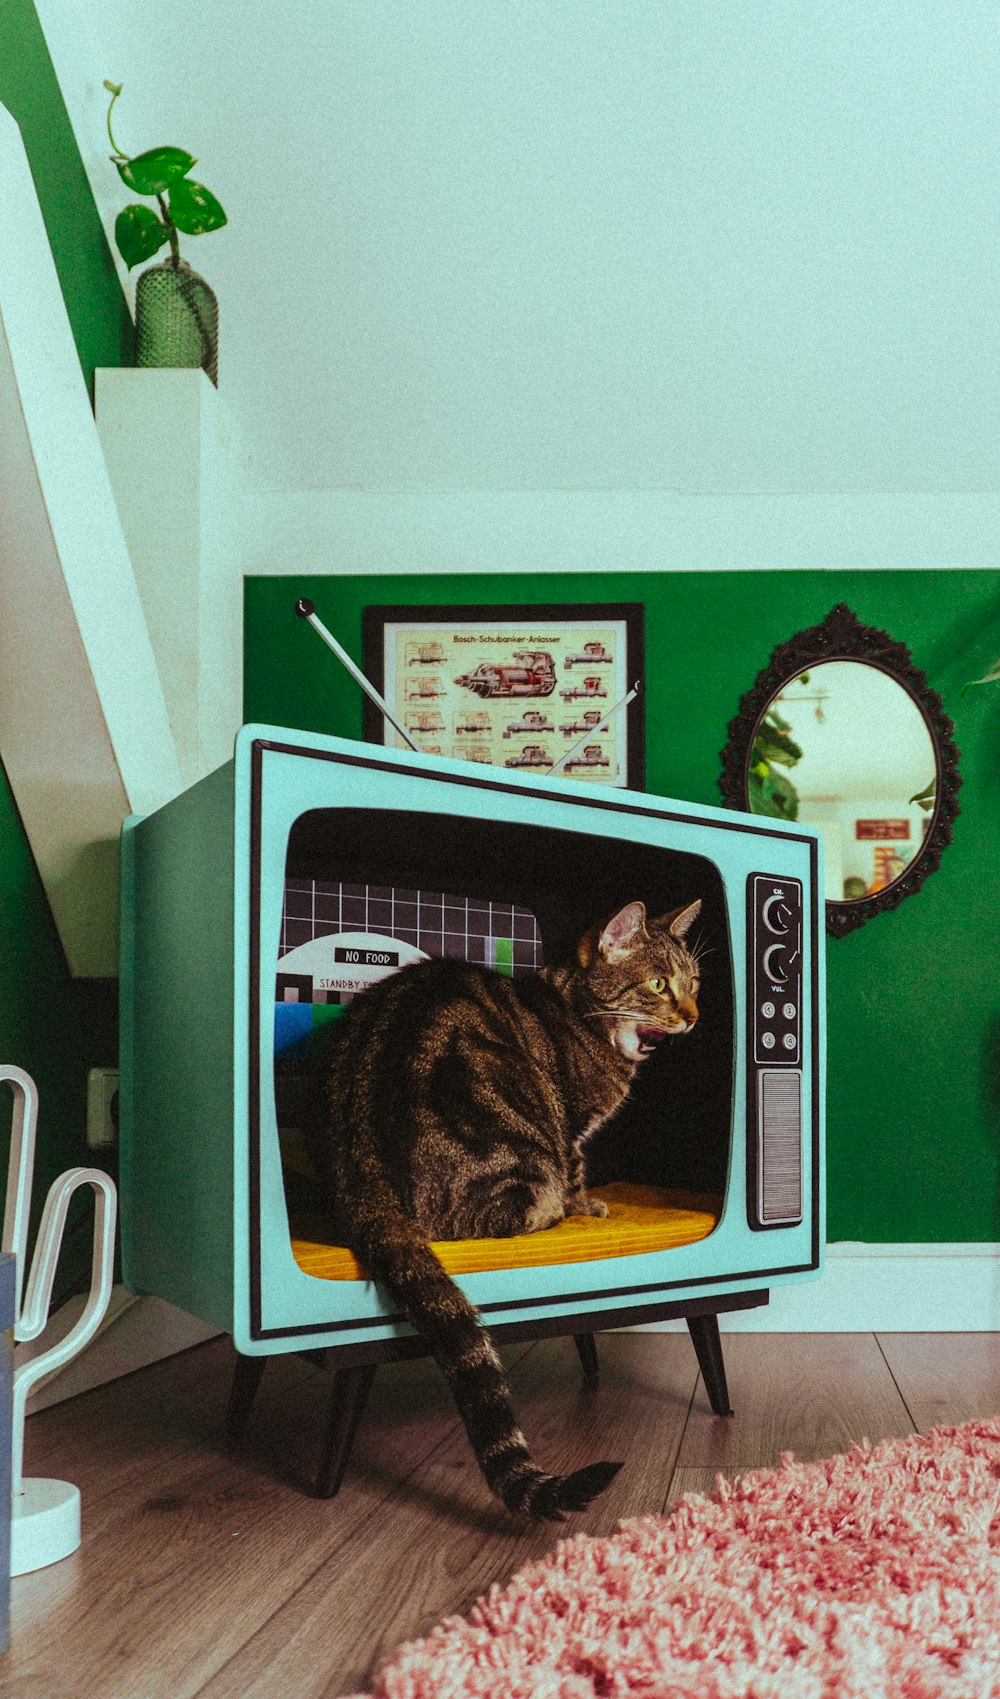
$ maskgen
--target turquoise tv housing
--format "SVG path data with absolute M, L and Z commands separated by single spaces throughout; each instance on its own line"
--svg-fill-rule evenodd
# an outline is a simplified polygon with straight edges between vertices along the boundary
M 346 1363 L 418 1347 L 391 1299 L 375 1282 L 311 1274 L 292 1249 L 319 1207 L 294 1159 L 298 1093 L 308 1089 L 315 1043 L 369 980 L 423 955 L 456 953 L 516 974 L 559 959 L 590 926 L 636 898 L 654 915 L 701 898 L 702 1014 L 695 1031 L 665 1043 L 639 1070 L 630 1100 L 587 1150 L 590 1184 L 630 1184 L 709 1209 L 711 1229 L 692 1242 L 594 1257 L 474 1270 L 455 1276 L 492 1330 L 587 1333 L 671 1315 L 705 1316 L 766 1301 L 770 1288 L 816 1275 L 823 1257 L 823 886 L 817 833 L 778 821 L 582 781 L 555 779 L 264 725 L 241 729 L 232 760 L 153 814 L 127 821 L 123 838 L 121 1185 L 124 1280 L 134 1292 L 156 1294 L 229 1333 L 245 1358 L 320 1346 Z

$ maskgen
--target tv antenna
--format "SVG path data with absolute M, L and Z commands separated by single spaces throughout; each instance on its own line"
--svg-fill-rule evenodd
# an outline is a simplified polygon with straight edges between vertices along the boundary
M 550 777 L 560 772 L 576 753 L 606 728 L 613 717 L 622 709 L 628 706 L 638 694 L 640 689 L 640 682 L 636 681 L 628 692 L 605 713 L 603 717 L 592 726 L 588 727 L 582 736 L 567 750 L 559 758 L 547 771 L 546 777 Z
M 318 634 L 341 662 L 354 679 L 385 716 L 410 749 L 418 753 L 424 753 L 419 745 L 396 718 L 380 694 L 317 615 L 312 600 L 302 597 L 296 604 L 296 611 Z

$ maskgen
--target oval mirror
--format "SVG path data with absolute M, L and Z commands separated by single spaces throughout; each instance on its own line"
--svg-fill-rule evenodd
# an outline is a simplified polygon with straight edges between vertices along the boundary
M 905 647 L 878 630 L 861 625 L 845 604 L 839 604 L 823 622 L 780 646 L 745 697 L 731 726 L 719 785 L 727 802 L 750 812 L 818 827 L 823 840 L 827 923 L 829 931 L 842 934 L 913 893 L 938 864 L 942 848 L 950 841 L 959 784 L 952 726 Z

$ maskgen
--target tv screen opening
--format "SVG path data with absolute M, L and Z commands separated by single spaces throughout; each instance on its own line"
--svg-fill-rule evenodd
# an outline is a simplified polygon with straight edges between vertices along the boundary
M 275 1097 L 290 1223 L 322 1207 L 303 1152 L 302 1122 L 315 1109 L 327 1030 L 372 983 L 416 960 L 450 955 L 516 977 L 566 960 L 586 931 L 638 898 L 654 916 L 701 899 L 696 939 L 703 961 L 698 1024 L 693 1031 L 666 1042 L 642 1065 L 625 1106 L 586 1144 L 587 1178 L 591 1186 L 621 1180 L 697 1195 L 722 1208 L 732 1145 L 734 1086 L 734 981 L 723 877 L 714 862 L 703 856 L 659 846 L 513 821 L 482 821 L 433 813 L 336 807 L 311 810 L 297 817 L 288 839 L 280 941 L 275 968 Z

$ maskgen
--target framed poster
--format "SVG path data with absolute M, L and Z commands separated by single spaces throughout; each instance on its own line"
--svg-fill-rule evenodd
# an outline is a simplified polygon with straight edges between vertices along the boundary
M 629 603 L 474 607 L 452 606 L 368 606 L 363 615 L 363 667 L 400 723 L 424 752 L 484 763 L 545 777 L 564 754 L 580 745 L 559 773 L 598 785 L 644 787 L 643 708 L 642 693 L 603 724 L 606 716 L 643 679 L 643 604 Z M 372 741 L 405 748 L 395 728 L 365 699 L 365 737 Z

